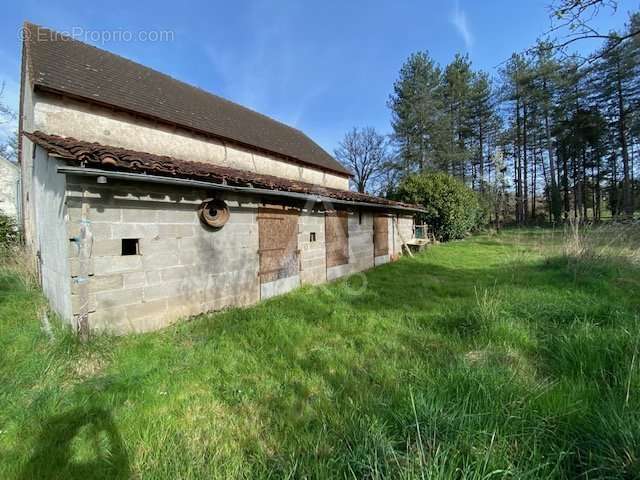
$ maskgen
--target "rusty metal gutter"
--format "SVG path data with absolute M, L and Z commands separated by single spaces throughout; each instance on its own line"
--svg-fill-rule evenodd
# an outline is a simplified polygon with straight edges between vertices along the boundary
M 109 171 L 81 167 L 63 166 L 58 166 L 56 170 L 60 173 L 83 176 L 98 177 L 100 176 L 120 180 L 192 187 L 214 190 L 224 191 L 282 198 L 287 198 L 316 203 L 365 207 L 371 209 L 391 211 L 418 212 L 424 212 L 424 209 L 371 203 L 337 199 L 319 195 L 239 186 L 235 186 L 188 179 L 176 178 L 134 173 Z

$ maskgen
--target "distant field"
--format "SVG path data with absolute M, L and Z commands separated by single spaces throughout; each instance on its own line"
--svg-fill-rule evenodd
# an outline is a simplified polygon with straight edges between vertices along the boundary
M 44 304 L 38 292 L 22 280 L 8 259 L 0 273 L 0 478 L 356 478 L 419 478 L 474 479 L 497 478 L 640 478 L 640 273 L 638 232 L 628 229 L 621 233 L 612 228 L 586 237 L 547 230 L 513 230 L 432 247 L 423 253 L 325 287 L 302 289 L 251 308 L 204 316 L 161 332 L 121 338 L 98 337 L 83 346 L 53 322 L 53 341 L 42 331 L 39 319 Z

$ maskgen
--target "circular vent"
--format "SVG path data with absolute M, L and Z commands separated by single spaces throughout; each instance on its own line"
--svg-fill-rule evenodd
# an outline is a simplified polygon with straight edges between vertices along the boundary
M 206 225 L 213 228 L 220 228 L 224 226 L 228 220 L 230 216 L 228 208 L 224 201 L 216 199 L 208 199 L 203 202 L 199 208 L 199 215 L 202 222 Z

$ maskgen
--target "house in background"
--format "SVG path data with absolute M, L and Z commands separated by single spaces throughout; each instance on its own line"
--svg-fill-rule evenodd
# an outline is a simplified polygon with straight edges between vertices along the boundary
M 18 208 L 19 201 L 18 197 L 19 193 L 20 171 L 16 164 L 0 155 L 0 212 L 10 217 L 17 218 L 19 213 Z
M 37 258 L 42 287 L 54 309 L 78 330 L 104 330 L 119 333 L 157 329 L 180 318 L 230 306 L 248 305 L 307 283 L 322 283 L 390 261 L 402 253 L 402 242 L 412 236 L 413 214 L 421 208 L 347 190 L 351 173 L 302 132 L 260 114 L 128 60 L 32 24 L 26 24 L 23 51 L 20 116 L 23 223 L 26 242 Z

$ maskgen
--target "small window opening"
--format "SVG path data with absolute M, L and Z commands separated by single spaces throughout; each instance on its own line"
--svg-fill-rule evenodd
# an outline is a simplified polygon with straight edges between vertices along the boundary
M 121 254 L 122 256 L 137 255 L 139 254 L 139 239 L 122 239 L 122 247 Z
M 310 242 L 315 242 L 316 240 L 316 232 L 310 232 Z
M 362 211 L 359 210 L 358 214 L 359 216 L 359 225 L 363 224 L 362 223 Z

